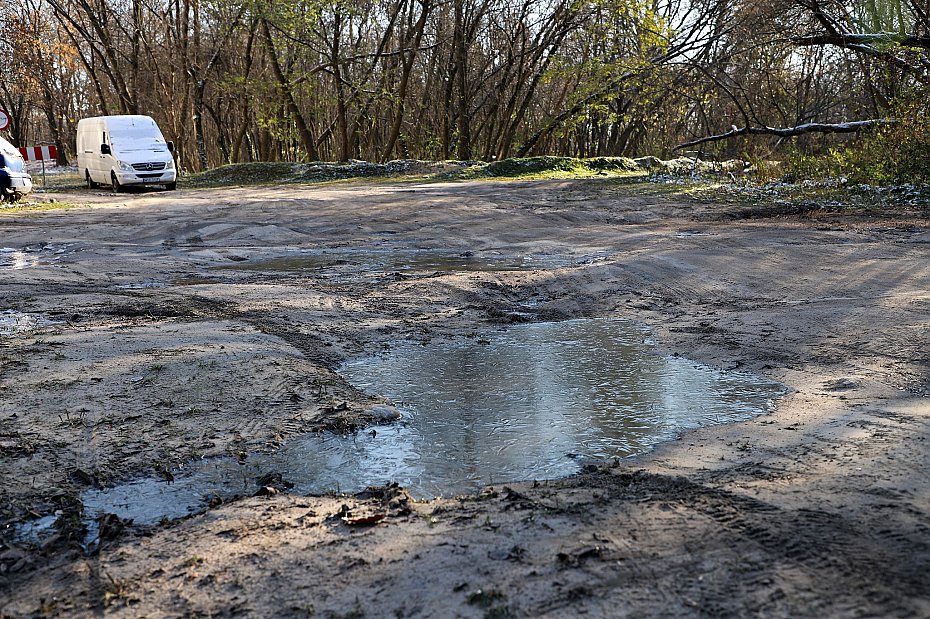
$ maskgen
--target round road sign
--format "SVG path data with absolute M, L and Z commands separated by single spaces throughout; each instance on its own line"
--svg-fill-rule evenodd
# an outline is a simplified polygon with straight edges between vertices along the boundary
M 8 128 L 10 124 L 10 115 L 4 110 L 0 108 L 0 131 L 4 130 Z

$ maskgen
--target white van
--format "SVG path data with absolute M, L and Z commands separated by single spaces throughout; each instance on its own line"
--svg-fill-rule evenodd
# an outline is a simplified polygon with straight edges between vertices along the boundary
M 95 188 L 100 185 L 110 185 L 114 192 L 120 192 L 125 185 L 163 184 L 168 190 L 176 190 L 176 172 L 173 157 L 173 143 L 166 141 L 152 117 L 141 115 L 118 115 L 86 118 L 79 121 L 77 129 L 77 156 L 78 166 L 89 188 Z
M 6 167 L 6 171 L 10 177 L 12 194 L 9 196 L 0 196 L 0 203 L 5 199 L 9 199 L 15 201 L 28 194 L 32 191 L 33 186 L 31 176 L 25 170 L 25 163 L 20 151 L 4 138 L 0 137 L 0 152 L 2 152 Z

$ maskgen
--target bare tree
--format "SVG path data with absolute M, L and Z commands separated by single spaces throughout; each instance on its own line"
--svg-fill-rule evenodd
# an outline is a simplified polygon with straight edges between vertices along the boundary
M 11 51 L 16 71 L 42 79 L 0 83 L 0 102 L 16 115 L 15 135 L 22 139 L 31 132 L 71 147 L 76 119 L 92 114 L 141 113 L 153 115 L 177 146 L 181 166 L 204 169 L 219 162 L 409 157 L 497 159 L 535 154 L 614 155 L 669 152 L 677 145 L 715 149 L 724 154 L 779 148 L 787 139 L 815 149 L 821 136 L 883 125 L 893 101 L 908 88 L 928 88 L 930 23 L 924 0 L 849 1 L 845 0 L 596 0 L 269 0 L 260 4 L 243 0 L 18 0 L 31 32 L 23 41 L 41 39 L 44 47 Z M 6 37 L 0 45 L 21 45 Z M 8 23 L 15 10 L 0 14 Z

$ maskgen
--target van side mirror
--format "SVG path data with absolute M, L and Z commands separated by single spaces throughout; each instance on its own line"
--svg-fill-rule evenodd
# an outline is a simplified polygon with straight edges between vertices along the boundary
M 111 149 L 109 145 L 107 144 L 101 144 L 100 149 L 101 154 L 106 155 L 110 155 L 111 153 Z
M 174 142 L 172 141 L 167 141 L 166 145 L 168 150 L 170 153 L 174 153 L 174 147 L 175 149 Z

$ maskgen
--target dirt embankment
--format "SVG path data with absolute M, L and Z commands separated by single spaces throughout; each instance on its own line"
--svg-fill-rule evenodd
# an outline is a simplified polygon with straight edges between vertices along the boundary
M 0 317 L 7 326 L 23 314 L 55 321 L 33 331 L 0 336 L 0 581 L 1 616 L 463 616 L 927 616 L 930 612 L 930 233 L 926 221 L 895 213 L 886 217 L 758 211 L 747 221 L 744 206 L 698 202 L 643 186 L 584 181 L 489 182 L 152 191 L 116 197 L 84 191 L 61 197 L 86 208 L 0 215 Z M 301 497 L 280 493 L 218 505 L 203 515 L 150 528 L 105 522 L 103 546 L 90 554 L 81 548 L 81 491 L 142 475 L 172 476 L 197 457 L 273 451 L 290 437 L 323 428 L 342 430 L 387 419 L 381 397 L 359 393 L 332 371 L 342 359 L 376 351 L 390 341 L 461 337 L 491 324 L 598 316 L 630 317 L 651 324 L 663 349 L 719 367 L 750 370 L 780 380 L 792 389 L 773 414 L 744 423 L 700 429 L 639 459 L 593 467 L 570 480 L 496 486 L 475 496 L 418 503 L 394 487 L 359 497 Z M 568 266 L 530 271 L 467 272 L 360 268 L 350 259 L 320 268 L 261 268 L 261 260 L 331 252 L 343 257 L 433 250 L 447 254 L 559 256 Z M 57 534 L 37 547 L 14 540 L 12 525 L 59 512 Z

